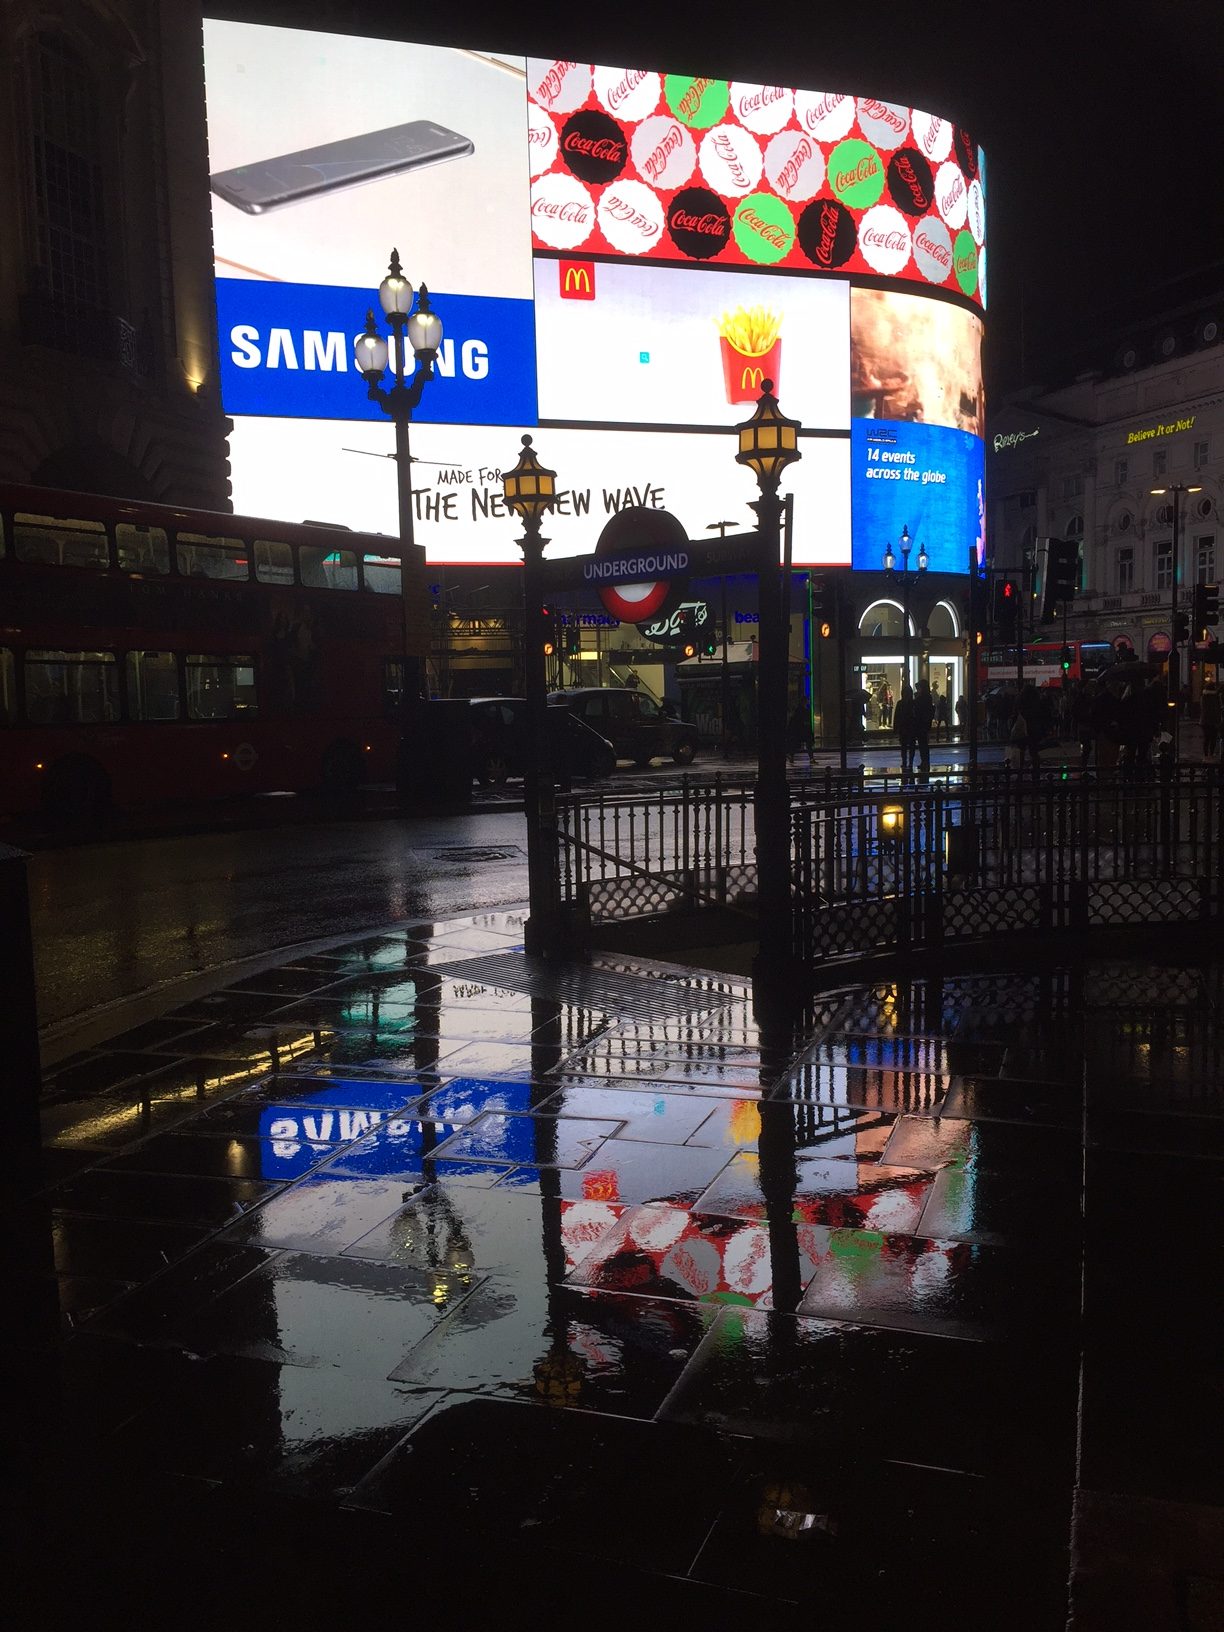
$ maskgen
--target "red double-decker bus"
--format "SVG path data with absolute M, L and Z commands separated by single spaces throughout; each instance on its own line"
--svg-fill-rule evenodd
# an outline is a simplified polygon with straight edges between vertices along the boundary
M 113 807 L 129 809 L 164 801 L 319 788 L 341 795 L 394 777 L 401 702 L 424 663 L 429 637 L 424 550 L 402 562 L 399 541 L 321 525 L 295 525 L 28 487 L 0 487 L 0 816 L 40 811 L 52 819 L 91 824 Z

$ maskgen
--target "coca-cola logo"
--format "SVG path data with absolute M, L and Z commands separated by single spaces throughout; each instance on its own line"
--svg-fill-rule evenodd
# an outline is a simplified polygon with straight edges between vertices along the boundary
M 607 95 L 608 105 L 614 109 L 619 109 L 647 79 L 647 70 L 627 70 L 620 80 L 609 88 Z
M 830 173 L 830 180 L 834 190 L 841 195 L 878 174 L 879 165 L 875 156 L 864 154 L 854 165 Z
M 947 273 L 951 270 L 952 257 L 950 249 L 946 243 L 940 243 L 928 229 L 918 229 L 914 238 L 915 251 L 920 251 L 927 256 Z
M 682 253 L 696 259 L 710 259 L 718 255 L 726 245 L 731 232 L 731 217 L 724 202 L 717 194 L 703 187 L 688 187 L 675 194 L 668 211 L 667 224 L 673 240 Z
M 736 218 L 747 230 L 755 233 L 766 243 L 784 252 L 790 248 L 790 235 L 780 223 L 766 219 L 750 204 L 745 204 L 738 209 Z
M 812 263 L 823 270 L 829 270 L 842 266 L 853 254 L 857 244 L 857 232 L 854 217 L 847 208 L 835 200 L 819 199 L 809 204 L 798 217 L 797 234 L 802 251 Z
M 862 111 L 871 119 L 884 125 L 899 134 L 903 134 L 906 128 L 906 121 L 893 107 L 873 99 L 864 99 L 861 104 Z
M 909 251 L 909 240 L 906 234 L 895 230 L 886 232 L 867 227 L 862 231 L 862 242 L 872 247 L 892 251 Z
M 931 168 L 925 156 L 915 148 L 902 148 L 895 153 L 889 163 L 887 171 L 887 188 L 893 203 L 905 214 L 917 217 L 926 214 L 934 200 L 934 184 Z
M 592 218 L 590 202 L 573 200 L 557 201 L 540 197 L 533 200 L 531 208 L 533 215 L 545 217 L 567 222 L 589 224 Z
M 561 149 L 567 167 L 581 179 L 589 183 L 606 183 L 616 178 L 624 168 L 627 158 L 627 146 L 624 131 L 611 117 L 597 109 L 587 109 L 575 113 L 566 121 L 561 134 Z
M 953 145 L 953 156 L 967 181 L 976 178 L 978 174 L 977 147 L 968 130 L 958 127 L 954 132 Z
M 685 130 L 679 125 L 673 122 L 668 124 L 661 138 L 642 158 L 639 167 L 648 181 L 657 182 L 666 169 L 669 158 L 680 150 L 685 139 Z

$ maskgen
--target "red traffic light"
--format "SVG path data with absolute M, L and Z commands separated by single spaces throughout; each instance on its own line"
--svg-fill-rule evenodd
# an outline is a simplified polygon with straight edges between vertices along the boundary
M 1004 580 L 1002 586 L 1002 597 L 1006 600 L 1012 599 L 1016 593 L 1014 584 L 1009 580 Z

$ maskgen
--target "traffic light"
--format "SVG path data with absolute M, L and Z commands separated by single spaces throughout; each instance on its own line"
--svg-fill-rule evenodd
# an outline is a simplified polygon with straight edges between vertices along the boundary
M 1063 645 L 1061 655 L 1061 668 L 1064 681 L 1069 674 L 1072 666 L 1072 651 L 1069 646 Z
M 542 605 L 541 610 L 541 615 L 545 629 L 545 636 L 542 649 L 545 657 L 551 657 L 556 650 L 557 616 L 555 609 L 548 605 Z
M 972 626 L 979 630 L 986 624 L 989 608 L 987 589 L 987 581 L 975 571 L 970 578 L 970 608 Z
M 1053 618 L 1058 603 L 1073 600 L 1077 590 L 1079 575 L 1079 544 L 1077 540 L 1050 538 L 1047 542 L 1047 553 L 1042 612 L 1042 621 L 1048 621 Z
M 701 646 L 701 655 L 708 657 L 712 657 L 716 655 L 718 644 L 715 633 L 712 629 L 705 637 Z
M 696 655 L 697 649 L 695 627 L 695 615 L 692 607 L 685 607 L 680 610 L 678 617 L 679 632 L 681 644 L 681 655 L 685 660 Z
M 571 614 L 565 621 L 564 636 L 564 650 L 567 655 L 575 655 L 581 651 L 581 628 L 575 616 Z
M 830 587 L 823 575 L 811 578 L 811 608 L 814 621 L 820 622 L 831 612 L 831 600 Z
M 1173 618 L 1173 644 L 1181 644 L 1188 641 L 1190 633 L 1190 617 L 1185 611 L 1176 611 Z
M 1208 639 L 1209 629 L 1219 621 L 1220 608 L 1219 603 L 1219 586 L 1214 584 L 1196 584 L 1193 591 L 1191 623 L 1195 641 Z
M 1017 586 L 1012 579 L 1004 577 L 996 580 L 994 587 L 994 624 L 1003 636 L 1014 635 L 1019 620 L 1020 610 L 1020 598 Z

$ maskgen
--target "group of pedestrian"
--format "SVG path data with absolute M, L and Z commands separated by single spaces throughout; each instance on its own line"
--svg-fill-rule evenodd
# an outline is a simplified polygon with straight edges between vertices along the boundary
M 923 678 L 914 689 L 907 680 L 902 683 L 901 694 L 894 711 L 893 722 L 900 746 L 903 776 L 912 775 L 915 769 L 915 758 L 922 776 L 928 774 L 930 767 L 930 742 L 932 726 L 936 719 L 935 702 L 928 682 Z

